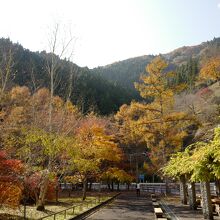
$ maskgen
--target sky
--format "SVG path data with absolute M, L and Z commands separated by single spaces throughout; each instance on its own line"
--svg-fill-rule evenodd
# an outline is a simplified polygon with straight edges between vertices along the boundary
M 80 66 L 87 66 L 91 68 L 108 64 L 133 57 L 151 54 L 167 53 L 179 47 L 186 46 L 196 45 L 216 37 L 220 37 L 220 0 L 18 0 L 0 0 L 1 9 L 0 18 L 0 37 L 8 37 L 14 42 L 19 43 L 25 48 L 35 51 L 48 50 L 48 41 L 52 28 L 57 22 L 69 30 L 76 39 L 72 61 Z M 63 31 L 61 38 L 67 38 L 68 31 Z

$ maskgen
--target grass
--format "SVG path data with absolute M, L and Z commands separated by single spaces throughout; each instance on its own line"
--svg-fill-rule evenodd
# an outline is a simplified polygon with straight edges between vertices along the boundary
M 113 193 L 99 193 L 95 192 L 97 193 L 90 193 L 87 197 L 85 201 L 82 201 L 82 199 L 79 195 L 79 193 L 74 193 L 76 194 L 71 195 L 71 197 L 66 197 L 65 195 L 60 198 L 58 204 L 54 201 L 47 202 L 45 206 L 45 210 L 44 212 L 36 210 L 36 206 L 32 205 L 30 205 L 26 206 L 26 218 L 30 220 L 31 219 L 39 219 L 55 213 L 60 212 L 66 209 L 71 208 L 71 209 L 66 212 L 66 219 L 70 218 L 79 214 L 86 211 L 87 210 L 110 198 L 115 194 Z M 19 208 L 15 209 L 10 208 L 6 207 L 1 207 L 0 210 L 0 220 L 4 220 L 11 219 L 19 220 L 23 219 L 24 213 L 24 207 L 22 204 Z M 61 220 L 65 219 L 64 216 L 64 212 L 61 213 L 57 214 L 56 215 L 56 220 Z M 54 216 L 53 216 L 45 218 L 45 220 L 55 219 L 54 218 Z M 70 207 L 75 206 L 74 211 L 74 215 L 73 213 L 73 209 Z

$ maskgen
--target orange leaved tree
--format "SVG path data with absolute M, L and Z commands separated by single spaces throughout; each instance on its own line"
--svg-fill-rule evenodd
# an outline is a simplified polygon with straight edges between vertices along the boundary
M 121 152 L 116 143 L 113 135 L 108 134 L 103 123 L 103 120 L 97 118 L 93 116 L 94 117 L 88 117 L 82 121 L 79 127 L 76 132 L 75 141 L 73 145 L 69 147 L 69 154 L 70 158 L 69 162 L 73 172 L 77 175 L 80 176 L 83 183 L 83 197 L 82 195 L 83 201 L 86 197 L 86 193 L 87 185 L 88 178 L 95 176 L 101 171 L 101 165 L 106 161 L 116 161 L 114 162 L 120 161 L 121 157 Z

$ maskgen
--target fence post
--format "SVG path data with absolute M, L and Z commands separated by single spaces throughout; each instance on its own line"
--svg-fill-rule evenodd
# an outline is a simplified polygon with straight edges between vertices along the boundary
M 24 220 L 26 220 L 26 202 L 24 198 Z
M 56 220 L 56 214 L 54 214 L 54 220 Z
M 64 210 L 64 219 L 66 219 L 66 210 Z
M 79 209 L 81 213 L 82 210 L 82 204 L 80 204 Z
M 74 215 L 75 208 L 74 206 L 73 209 L 73 213 Z

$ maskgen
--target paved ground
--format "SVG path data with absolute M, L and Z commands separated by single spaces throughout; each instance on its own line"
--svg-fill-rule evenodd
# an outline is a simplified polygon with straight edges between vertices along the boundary
M 200 208 L 197 210 L 190 210 L 189 206 L 188 205 L 184 205 L 180 203 L 180 199 L 178 197 L 176 198 L 172 197 L 174 198 L 167 198 L 161 199 L 160 203 L 162 204 L 162 208 L 165 209 L 166 212 L 170 218 L 168 219 L 175 220 L 200 220 L 204 219 L 202 213 L 202 209 Z M 218 215 L 214 216 L 214 220 L 220 220 L 220 216 L 216 216 Z
M 109 204 L 87 218 L 87 220 L 154 220 L 155 218 L 153 211 L 152 203 L 150 198 L 147 194 L 142 192 L 140 197 L 137 198 L 135 192 L 129 192 L 127 193 L 123 193 L 119 196 L 110 204 Z M 166 197 L 160 199 L 161 208 L 165 210 L 167 214 L 168 220 L 200 220 L 204 219 L 203 217 L 201 208 L 197 210 L 190 210 L 189 205 L 184 205 L 180 203 L 180 199 L 177 197 Z M 220 220 L 220 216 L 215 215 L 213 220 Z
M 116 198 L 112 203 L 102 208 L 97 212 L 87 218 L 87 220 L 152 220 L 156 217 L 154 217 L 152 203 L 149 197 L 146 196 L 146 194 L 141 193 L 141 196 L 137 198 L 135 192 L 129 192 L 127 193 L 123 193 Z

